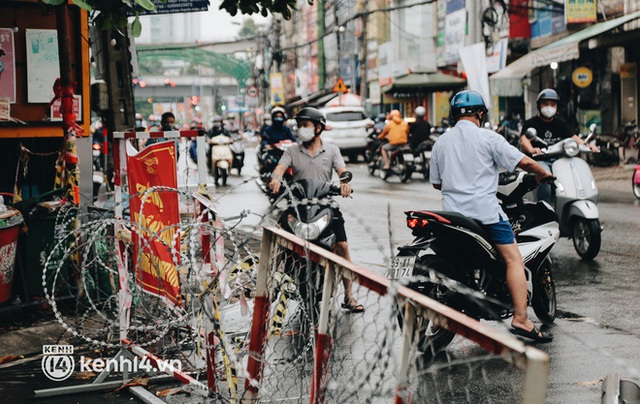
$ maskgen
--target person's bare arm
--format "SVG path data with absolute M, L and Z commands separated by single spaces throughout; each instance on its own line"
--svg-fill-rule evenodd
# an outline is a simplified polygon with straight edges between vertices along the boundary
M 278 193 L 280 189 L 281 185 L 281 181 L 283 176 L 286 171 L 287 167 L 281 164 L 277 164 L 276 168 L 274 170 L 271 175 L 271 182 L 269 183 L 269 187 L 273 193 Z
M 520 139 L 520 141 L 522 148 L 523 152 L 527 153 L 531 155 L 537 155 L 541 154 L 541 149 L 533 146 L 530 140 L 524 135 L 522 135 Z
M 552 173 L 543 168 L 543 167 L 534 160 L 528 156 L 524 156 L 521 160 L 517 165 L 517 167 L 523 170 L 533 174 L 536 176 L 536 180 L 540 183 L 544 179 L 548 177 L 553 177 Z

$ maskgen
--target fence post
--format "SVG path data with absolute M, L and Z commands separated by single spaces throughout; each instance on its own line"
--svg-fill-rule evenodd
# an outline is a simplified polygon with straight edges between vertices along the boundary
M 247 379 L 245 382 L 245 387 L 246 393 L 242 402 L 254 402 L 258 395 L 258 384 L 260 380 L 263 364 L 263 356 L 264 344 L 266 337 L 266 322 L 269 310 L 269 301 L 267 285 L 269 271 L 272 259 L 272 252 L 274 236 L 270 230 L 265 228 L 263 234 L 261 249 L 261 255 L 258 269 L 256 285 L 256 292 L 249 347 L 249 354 L 247 366 Z
M 328 326 L 329 314 L 331 306 L 331 299 L 334 293 L 334 281 L 335 271 L 334 264 L 325 259 L 326 265 L 325 270 L 322 296 L 318 327 L 318 334 L 316 344 L 316 350 L 314 360 L 314 368 L 311 391 L 310 402 L 313 404 L 318 404 L 324 402 L 326 386 L 323 380 L 327 369 L 331 346 L 331 338 L 328 332 Z
M 416 316 L 416 308 L 408 301 L 406 301 L 402 328 L 402 345 L 399 362 L 396 375 L 396 394 L 394 404 L 406 404 L 411 402 L 411 396 L 408 390 L 409 384 L 408 376 L 410 367 L 410 354 L 413 337 L 415 332 Z

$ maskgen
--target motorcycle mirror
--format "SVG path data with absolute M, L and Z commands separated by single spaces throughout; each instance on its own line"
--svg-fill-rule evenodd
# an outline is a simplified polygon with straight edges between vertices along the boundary
M 597 125 L 596 123 L 592 123 L 589 127 L 589 131 L 594 134 L 595 134 L 597 129 Z
M 353 176 L 351 172 L 349 171 L 344 171 L 340 176 L 339 178 L 341 182 L 349 182 L 352 180 Z
M 526 138 L 530 140 L 536 139 L 537 137 L 537 132 L 535 128 L 528 128 L 525 134 Z

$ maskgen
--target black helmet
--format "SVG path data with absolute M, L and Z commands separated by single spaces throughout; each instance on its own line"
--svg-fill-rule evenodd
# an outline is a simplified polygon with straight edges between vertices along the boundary
M 318 109 L 311 107 L 304 107 L 297 113 L 295 117 L 296 121 L 304 120 L 308 120 L 312 121 L 315 125 L 321 125 L 323 131 L 326 126 L 326 119 L 322 113 Z
M 482 97 L 477 91 L 465 90 L 456 94 L 451 101 L 451 116 L 455 121 L 462 116 L 471 116 L 481 112 L 485 113 L 488 111 Z
M 560 99 L 557 93 L 554 89 L 548 88 L 543 90 L 538 94 L 536 102 L 536 104 L 539 112 L 540 110 L 540 105 L 543 100 L 552 100 L 558 103 Z

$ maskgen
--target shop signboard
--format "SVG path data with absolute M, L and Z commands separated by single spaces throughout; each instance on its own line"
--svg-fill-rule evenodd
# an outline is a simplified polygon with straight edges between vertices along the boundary
M 10 103 L 16 103 L 16 78 L 15 61 L 14 38 L 14 31 L 10 28 L 0 28 L 0 98 L 8 98 Z

